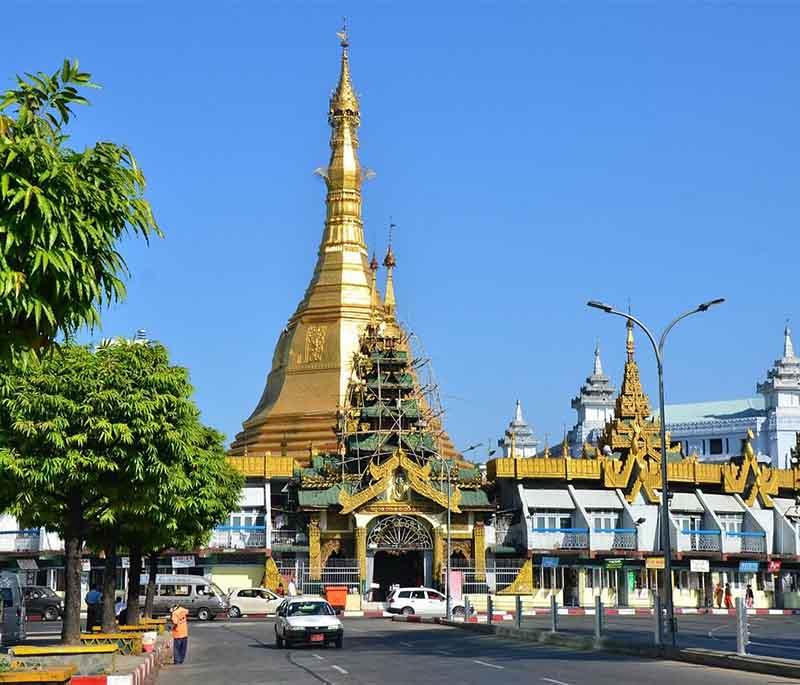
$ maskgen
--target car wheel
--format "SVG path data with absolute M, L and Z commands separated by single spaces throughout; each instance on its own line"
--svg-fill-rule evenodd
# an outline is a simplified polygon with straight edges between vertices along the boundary
M 343 639 L 344 638 L 340 637 L 335 640 L 335 646 L 337 649 L 341 649 L 343 645 Z
M 235 606 L 231 606 L 229 610 L 229 617 L 232 618 L 237 618 L 241 617 L 241 612 L 239 608 Z
M 413 615 L 415 613 L 413 608 L 409 606 L 407 606 L 402 609 L 402 615 L 407 616 Z
M 457 606 L 452 608 L 451 613 L 453 617 L 462 618 L 465 616 L 465 611 L 464 607 L 460 606 Z
M 56 621 L 59 617 L 59 610 L 55 607 L 46 607 L 44 614 L 44 620 L 49 621 Z
M 275 635 L 275 644 L 278 649 L 284 648 L 284 640 L 277 635 L 277 632 Z
M 197 618 L 202 621 L 208 621 L 211 616 L 209 609 L 204 607 L 202 607 L 197 610 Z

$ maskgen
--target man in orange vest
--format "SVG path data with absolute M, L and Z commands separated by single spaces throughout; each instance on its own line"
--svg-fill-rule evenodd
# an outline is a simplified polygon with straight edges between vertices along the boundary
M 173 648 L 174 664 L 181 664 L 185 661 L 188 644 L 188 610 L 177 604 L 172 607 L 170 618 L 172 625 Z

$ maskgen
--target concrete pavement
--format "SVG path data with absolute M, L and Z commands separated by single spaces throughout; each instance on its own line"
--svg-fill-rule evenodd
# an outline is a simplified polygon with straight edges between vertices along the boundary
M 346 683 L 387 684 L 454 682 L 461 684 L 534 683 L 541 685 L 614 685 L 631 682 L 665 685 L 679 682 L 683 685 L 740 685 L 795 682 L 790 680 L 674 662 L 627 657 L 599 652 L 585 652 L 469 633 L 459 629 L 421 624 L 405 624 L 379 620 L 345 619 L 345 649 L 305 648 L 282 650 L 275 648 L 272 620 L 201 624 L 193 623 L 190 628 L 189 656 L 186 665 L 165 667 L 159 678 L 159 685 L 185 685 L 196 683 L 207 685 L 253 685 L 267 682 L 300 685 L 315 683 L 342 684 Z

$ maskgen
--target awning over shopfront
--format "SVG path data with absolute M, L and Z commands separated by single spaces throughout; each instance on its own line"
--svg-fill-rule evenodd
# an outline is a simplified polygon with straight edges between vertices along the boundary
M 578 504 L 586 510 L 622 510 L 623 506 L 615 490 L 587 489 L 576 489 L 575 494 Z
M 703 513 L 705 509 L 695 493 L 681 492 L 674 492 L 670 504 L 670 511 L 675 512 Z
M 574 510 L 575 506 L 570 493 L 565 489 L 552 489 L 526 488 L 520 485 L 520 495 L 524 505 L 529 511 L 534 510 L 544 511 L 555 510 Z
M 744 508 L 732 495 L 712 494 L 704 494 L 706 501 L 711 509 L 717 513 L 744 513 Z

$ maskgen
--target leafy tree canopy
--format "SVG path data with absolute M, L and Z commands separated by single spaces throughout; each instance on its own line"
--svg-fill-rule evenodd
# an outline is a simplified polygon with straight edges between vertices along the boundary
M 59 335 L 68 336 L 82 327 L 98 325 L 103 304 L 124 299 L 127 267 L 116 246 L 127 232 L 147 238 L 152 234 L 161 235 L 149 203 L 144 199 L 145 179 L 128 147 L 101 141 L 81 152 L 69 148 L 66 130 L 75 106 L 89 103 L 79 92 L 80 88 L 96 87 L 88 73 L 80 71 L 78 62 L 64 61 L 62 68 L 50 75 L 41 72 L 17 77 L 17 86 L 0 95 L 0 358 L 28 356 L 52 343 Z

